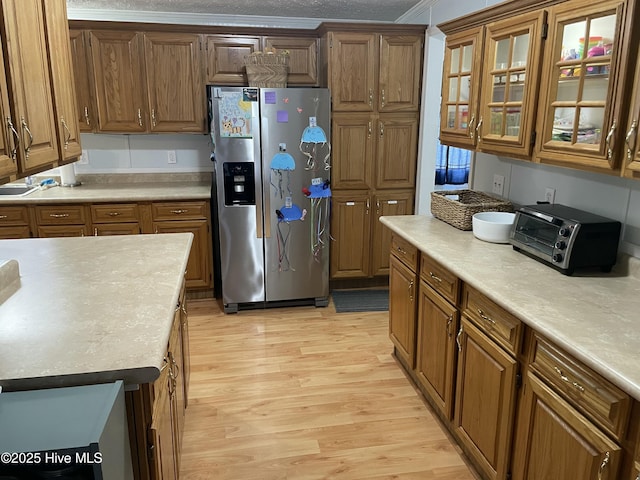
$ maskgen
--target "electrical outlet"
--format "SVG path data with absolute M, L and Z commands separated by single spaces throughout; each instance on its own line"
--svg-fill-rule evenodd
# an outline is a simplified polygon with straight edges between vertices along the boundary
M 167 152 L 167 156 L 168 164 L 173 164 L 177 163 L 176 154 L 176 152 L 172 150 L 171 150 Z
M 493 193 L 502 196 L 504 191 L 504 182 L 505 178 L 504 176 L 495 174 L 493 178 L 493 187 L 492 189 Z
M 89 162 L 89 155 L 87 150 L 82 150 L 81 156 L 80 157 L 77 163 L 80 164 L 88 164 Z
M 555 199 L 555 189 L 547 187 L 545 191 L 544 201 L 550 203 L 548 204 L 553 204 Z

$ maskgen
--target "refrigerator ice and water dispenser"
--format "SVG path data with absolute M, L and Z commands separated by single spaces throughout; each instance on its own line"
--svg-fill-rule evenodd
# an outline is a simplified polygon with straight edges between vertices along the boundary
M 255 194 L 255 187 L 254 162 L 223 162 L 224 188 L 225 206 L 242 205 L 255 205 L 256 201 Z

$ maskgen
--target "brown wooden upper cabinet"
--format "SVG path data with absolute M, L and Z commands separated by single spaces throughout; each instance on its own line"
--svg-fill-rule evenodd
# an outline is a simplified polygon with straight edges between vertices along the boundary
M 635 80 L 632 98 L 632 102 L 627 124 L 627 131 L 625 135 L 625 142 L 623 160 L 623 175 L 630 178 L 640 178 L 640 143 L 638 135 L 640 116 L 640 50 L 636 62 Z
M 141 133 L 148 130 L 148 118 L 145 97 L 145 87 L 143 79 L 143 38 L 141 33 L 130 31 L 99 31 L 95 30 L 89 32 L 89 39 L 92 67 L 95 77 L 94 90 L 97 109 L 97 129 L 102 132 L 118 132 Z
M 79 121 L 76 115 L 77 109 L 77 102 L 75 82 L 73 75 L 73 63 L 69 40 L 70 36 L 68 27 L 66 1 L 43 1 L 42 4 L 44 9 L 47 40 L 49 51 L 51 74 L 51 81 L 54 103 L 54 109 L 59 150 L 59 164 L 75 161 L 81 154 Z
M 71 28 L 70 33 L 71 49 L 74 77 L 76 89 L 76 102 L 77 110 L 76 117 L 81 132 L 92 132 L 96 130 L 97 116 L 95 110 L 95 101 L 93 98 L 93 74 L 91 66 L 91 59 L 89 45 L 89 32 L 85 30 Z
M 206 78 L 207 84 L 223 85 L 249 85 L 244 64 L 244 60 L 247 55 L 270 48 L 274 48 L 278 51 L 288 50 L 289 54 L 289 72 L 287 81 L 288 86 L 315 86 L 319 83 L 317 63 L 318 39 L 313 37 L 259 36 L 210 35 L 206 36 Z
M 460 32 L 447 36 L 442 89 L 441 120 L 441 142 L 451 145 L 521 158 L 530 158 L 533 146 L 541 54 L 543 43 L 543 29 L 546 15 L 545 11 L 535 11 Z
M 629 104 L 630 75 L 633 71 L 633 59 L 628 59 L 633 23 L 633 2 L 622 0 L 609 0 L 595 3 L 575 0 L 550 8 L 549 21 L 549 34 L 544 54 L 544 62 L 541 86 L 539 123 L 541 138 L 536 153 L 537 159 L 541 162 L 575 167 L 589 170 L 610 172 L 620 170 L 623 157 L 626 131 L 625 125 Z
M 206 38 L 206 80 L 207 84 L 223 85 L 248 85 L 248 82 L 244 66 L 244 57 L 250 54 L 261 50 L 260 41 L 260 36 L 255 36 L 209 35 Z
M 477 121 L 480 115 L 479 111 L 480 83 L 482 63 L 482 49 L 484 34 L 484 27 L 476 27 L 465 31 L 447 35 L 446 39 L 445 48 L 440 119 L 440 143 L 466 148 L 474 148 L 477 142 Z
M 11 130 L 7 128 L 0 128 L 0 182 L 5 183 L 15 177 L 17 173 L 17 158 L 16 153 L 11 146 Z M 4 64 L 4 57 L 0 48 L 0 118 L 5 119 L 10 115 L 9 99 Z
M 202 68 L 202 41 L 200 35 L 179 33 L 100 30 L 88 31 L 92 79 L 80 72 L 76 74 L 84 79 L 83 85 L 89 84 L 93 93 L 88 94 L 81 87 L 84 97 L 77 116 L 84 119 L 84 128 L 90 131 L 132 133 L 183 132 L 204 133 L 206 129 L 205 106 L 206 102 Z M 82 39 L 78 36 L 75 43 L 77 53 L 75 66 L 77 73 L 82 67 Z M 95 121 L 91 117 L 93 97 L 97 113 Z
M 6 48 L 5 70 L 12 116 L 5 110 L 3 130 L 7 131 L 9 155 L 16 161 L 17 172 L 23 176 L 41 171 L 56 165 L 59 157 L 58 142 L 52 92 L 43 4 L 41 0 L 3 1 L 1 5 L 2 11 L 3 47 Z M 50 27 L 55 27 L 52 20 Z M 64 0 L 54 0 L 60 2 Z
M 422 69 L 422 53 L 423 35 L 394 35 L 360 32 L 327 32 L 327 43 L 329 49 L 328 76 L 332 91 L 333 111 L 358 112 L 373 112 L 418 111 L 420 102 L 419 94 Z

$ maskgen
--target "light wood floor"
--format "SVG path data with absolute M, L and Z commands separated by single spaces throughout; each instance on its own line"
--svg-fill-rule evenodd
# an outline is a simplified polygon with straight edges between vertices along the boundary
M 388 338 L 388 313 L 336 313 L 332 303 L 327 308 L 301 307 L 247 311 L 225 316 L 214 300 L 194 300 L 189 303 L 190 340 L 192 373 L 183 445 L 181 480 L 208 479 L 222 480 L 323 479 L 475 479 L 456 449 L 391 355 L 392 345 Z

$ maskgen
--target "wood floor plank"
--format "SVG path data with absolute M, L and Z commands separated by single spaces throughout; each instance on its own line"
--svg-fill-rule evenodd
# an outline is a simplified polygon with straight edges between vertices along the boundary
M 332 303 L 326 308 L 300 307 L 245 311 L 232 315 L 225 315 L 214 300 L 194 300 L 189 303 L 191 362 L 191 379 L 183 442 L 181 480 L 307 480 L 334 479 L 347 480 L 372 479 L 471 480 L 478 478 L 468 467 L 460 453 L 391 355 L 392 345 L 388 338 L 388 312 L 336 314 Z

